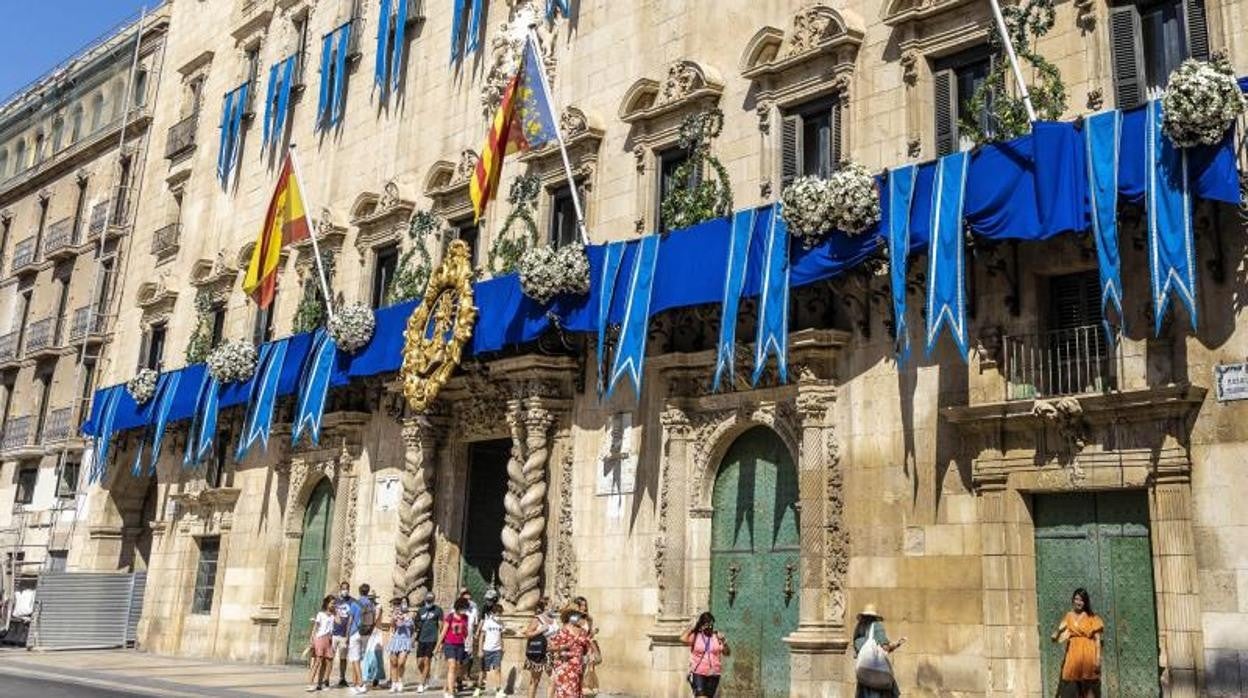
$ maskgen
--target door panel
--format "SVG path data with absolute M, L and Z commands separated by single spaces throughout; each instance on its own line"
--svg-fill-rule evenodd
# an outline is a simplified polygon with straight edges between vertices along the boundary
M 725 456 L 715 482 L 713 501 L 711 575 L 711 609 L 733 650 L 726 662 L 721 694 L 727 698 L 738 696 L 784 697 L 789 695 L 789 651 L 783 639 L 797 627 L 800 580 L 796 473 L 784 445 L 774 433 L 760 427 L 740 436 Z
M 1051 642 L 1048 637 L 1069 607 L 1071 594 L 1078 586 L 1088 589 L 1093 607 L 1105 624 L 1102 655 L 1102 697 L 1159 695 L 1158 647 L 1147 499 L 1144 492 L 1118 492 L 1094 494 L 1036 496 L 1035 502 L 1035 532 L 1039 626 L 1045 696 L 1056 694 L 1065 647 Z
M 290 631 L 288 638 L 288 663 L 302 663 L 301 654 L 306 645 L 310 632 L 310 619 L 315 618 L 321 600 L 327 591 L 327 568 L 333 504 L 333 493 L 329 480 L 322 480 L 310 495 L 304 517 L 304 525 L 295 580 Z
M 496 584 L 503 551 L 501 536 L 505 517 L 504 501 L 509 479 L 506 470 L 510 452 L 510 440 L 500 440 L 472 444 L 469 451 L 469 478 L 466 503 L 461 574 L 461 585 L 471 590 L 474 599 L 480 602 L 486 590 Z

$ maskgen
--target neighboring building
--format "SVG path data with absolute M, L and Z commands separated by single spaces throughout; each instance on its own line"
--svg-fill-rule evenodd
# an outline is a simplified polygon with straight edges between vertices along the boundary
M 1199 246 L 1201 323 L 1193 334 L 1181 318 L 1149 337 L 1140 223 L 1123 216 L 1128 332 L 1111 343 L 1100 324 L 1094 254 L 1083 236 L 975 248 L 970 275 L 972 355 L 968 366 L 948 347 L 898 370 L 889 333 L 886 281 L 859 272 L 796 293 L 789 384 L 711 394 L 717 312 L 671 311 L 653 320 L 643 396 L 598 400 L 591 342 L 555 340 L 477 359 L 453 378 L 432 414 L 407 414 L 393 378 L 360 380 L 332 393 L 320 448 L 291 447 L 281 430 L 239 464 L 232 456 L 243 412 L 223 412 L 215 455 L 201 468 L 183 468 L 186 424 L 177 425 L 154 474 L 131 475 L 137 439 L 119 438 L 103 482 L 90 490 L 87 523 L 76 528 L 70 568 L 115 570 L 151 553 L 140 644 L 151 651 L 275 663 L 298 660 L 314 603 L 341 578 L 388 593 L 432 588 L 447 603 L 457 588 L 502 583 L 511 611 L 526 611 L 536 593 L 588 596 L 606 661 L 598 671 L 605 689 L 652 697 L 680 694 L 689 656 L 677 637 L 699 610 L 713 608 L 732 637 L 738 695 L 848 696 L 854 675 L 848 647 L 857 608 L 877 603 L 892 635 L 911 638 L 894 660 L 906 695 L 1051 695 L 1056 651 L 1044 640 L 1075 585 L 1088 585 L 1111 626 L 1105 669 L 1119 695 L 1185 695 L 1247 691 L 1248 561 L 1241 551 L 1248 514 L 1235 506 L 1248 449 L 1248 404 L 1212 398 L 1213 366 L 1248 356 L 1241 220 L 1234 210 L 1202 204 L 1197 217 Z M 448 65 L 452 19 L 443 2 L 410 20 L 398 94 L 385 99 L 373 83 L 378 3 L 349 0 L 170 0 L 168 44 L 149 129 L 166 136 L 134 176 L 144 194 L 136 208 L 104 384 L 127 382 L 139 366 L 180 367 L 197 326 L 212 337 L 264 340 L 290 333 L 312 260 L 307 243 L 290 247 L 273 311 L 260 313 L 240 288 L 286 142 L 298 143 L 307 192 L 340 298 L 382 304 L 414 211 L 431 210 L 448 231 L 430 243 L 435 260 L 445 239 L 468 240 L 482 266 L 508 212 L 505 197 L 473 223 L 467 181 L 488 122 L 478 103 L 489 55 Z M 727 0 L 715 2 L 580 3 L 576 20 L 544 25 L 576 181 L 568 182 L 554 149 L 508 159 L 506 181 L 527 169 L 542 180 L 536 221 L 552 241 L 568 238 L 569 183 L 583 192 L 594 242 L 657 230 L 659 201 L 685 155 L 676 142 L 682 117 L 716 105 L 726 119 L 715 149 L 732 179 L 738 208 L 771 201 L 796 174 L 823 173 L 846 157 L 877 169 L 956 150 L 967 141 L 956 125 L 991 63 L 989 6 L 954 1 L 821 4 Z M 1224 47 L 1246 73 L 1244 4 L 1175 0 L 1158 3 L 1064 3 L 1038 49 L 1063 71 L 1072 117 L 1108 106 L 1136 106 L 1185 57 Z M 261 147 L 271 65 L 296 56 L 294 96 L 277 147 Z M 1072 396 L 1081 416 L 1047 420 L 1041 398 Z M 324 91 L 345 80 L 342 119 L 317 111 Z M 218 131 L 243 85 L 249 95 L 237 134 Z M 510 4 L 493 1 L 482 44 L 489 46 Z M 748 544 L 731 535 L 740 522 L 755 522 Z
M 0 597 L 18 621 L 29 616 L 36 578 L 42 570 L 65 570 L 69 544 L 76 526 L 85 448 L 78 427 L 87 414 L 100 371 L 100 358 L 116 330 L 116 290 L 126 259 L 134 213 L 141 200 L 137 184 L 147 157 L 146 148 L 168 17 L 159 11 L 148 15 L 141 28 L 136 19 L 111 31 L 0 105 L 0 447 Z M 11 626 L 7 641 L 22 641 L 20 628 Z M 146 565 L 145 559 L 116 561 L 122 567 Z

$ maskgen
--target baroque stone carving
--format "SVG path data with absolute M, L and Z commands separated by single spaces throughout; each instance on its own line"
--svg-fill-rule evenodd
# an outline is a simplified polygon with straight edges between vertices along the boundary
M 827 479 L 827 505 L 825 513 L 825 578 L 829 595 L 831 620 L 835 623 L 843 623 L 846 608 L 845 585 L 849 561 L 849 549 L 844 519 L 844 481 L 838 442 L 834 429 L 826 428 L 824 432 L 825 441 L 824 448 Z
M 403 364 L 401 373 L 405 395 L 412 409 L 417 413 L 426 411 L 460 362 L 463 350 L 470 339 L 477 314 L 473 299 L 472 281 L 474 276 L 467 246 L 463 241 L 455 240 L 449 245 L 444 261 L 431 275 L 423 298 L 409 319 L 404 334 Z
M 825 36 L 833 31 L 839 30 L 826 8 L 818 6 L 810 6 L 800 10 L 794 15 L 793 30 L 790 36 L 787 52 L 790 56 L 805 53 L 816 49 Z
M 396 562 L 393 582 L 395 595 L 419 595 L 431 588 L 432 555 L 434 526 L 433 513 L 436 472 L 435 467 L 439 430 L 424 417 L 407 419 L 402 431 L 405 446 L 403 479 L 403 506 L 399 513 L 399 534 L 396 544 Z
M 509 482 L 504 501 L 503 559 L 499 572 L 503 587 L 503 597 L 517 614 L 533 611 L 542 592 L 542 572 L 544 564 L 544 541 L 546 525 L 547 473 L 551 449 L 550 429 L 554 420 L 549 410 L 542 406 L 539 398 L 514 399 L 509 407 L 508 422 L 512 436 L 512 449 L 507 468 Z
M 555 598 L 564 601 L 572 599 L 575 595 L 577 587 L 577 569 L 573 538 L 573 458 L 572 449 L 568 448 L 562 460 L 558 491 L 559 501 L 558 527 L 557 531 L 555 569 Z
M 359 478 L 354 475 L 345 478 L 347 502 L 346 500 L 345 530 L 342 535 L 343 546 L 342 559 L 342 579 L 352 579 L 356 557 L 356 541 L 358 510 L 358 492 Z

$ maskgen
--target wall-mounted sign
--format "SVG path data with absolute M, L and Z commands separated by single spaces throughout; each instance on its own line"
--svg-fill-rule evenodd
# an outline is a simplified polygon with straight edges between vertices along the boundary
M 632 423 L 632 413 L 622 412 L 611 416 L 603 430 L 598 460 L 599 464 L 595 486 L 595 495 L 611 495 L 632 494 L 634 490 L 638 458 L 638 430 Z
M 381 512 L 397 509 L 402 500 L 402 485 L 399 477 L 395 475 L 383 475 L 377 477 L 375 491 L 376 510 Z
M 1248 399 L 1248 363 L 1216 365 L 1214 369 L 1217 401 L 1222 402 Z

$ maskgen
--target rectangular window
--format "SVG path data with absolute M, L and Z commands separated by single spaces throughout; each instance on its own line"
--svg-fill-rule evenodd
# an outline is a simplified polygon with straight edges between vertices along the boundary
M 276 308 L 276 297 L 266 308 L 257 308 L 254 318 L 253 329 L 253 344 L 258 345 L 267 342 L 272 338 L 273 330 L 273 318 Z
M 695 186 L 700 177 L 700 173 L 696 171 L 689 173 L 687 181 L 682 183 L 677 180 L 677 171 L 690 157 L 689 152 L 681 148 L 673 148 L 658 153 L 658 180 L 656 190 L 658 194 L 656 199 L 654 212 L 656 227 L 659 232 L 667 232 L 667 227 L 662 218 L 661 210 L 662 204 L 669 194 L 679 186 Z
M 68 550 L 57 550 L 55 551 L 49 551 L 45 559 L 44 570 L 51 572 L 64 572 L 66 569 Z
M 814 176 L 827 179 L 841 159 L 841 146 L 840 102 L 838 98 L 819 100 L 788 111 L 783 115 L 781 145 L 781 174 L 782 186 L 786 186 L 797 176 Z
M 551 213 L 549 235 L 549 241 L 556 248 L 575 243 L 579 241 L 576 214 L 571 187 L 565 185 L 553 193 L 551 199 Z
M 217 436 L 214 447 L 213 456 L 208 463 L 205 475 L 205 481 L 208 487 L 216 489 L 226 485 L 225 477 L 228 460 L 230 443 L 232 436 L 229 431 L 220 431 Z
M 295 29 L 296 43 L 293 52 L 296 58 L 292 79 L 294 85 L 303 85 L 305 81 L 305 72 L 308 29 L 308 13 L 305 11 L 292 20 Z
M 36 382 L 39 387 L 39 402 L 35 432 L 35 443 L 41 442 L 43 430 L 45 426 L 49 407 L 52 384 L 52 373 L 49 371 L 36 376 Z
M 82 382 L 80 388 L 79 399 L 82 406 L 79 411 L 78 420 L 81 424 L 90 414 L 90 402 L 93 394 L 94 386 L 96 362 L 95 358 L 86 358 L 82 364 Z
M 991 108 L 987 103 L 978 114 L 973 113 L 972 100 L 976 92 L 987 78 L 993 66 L 994 59 L 988 47 L 983 45 L 937 61 L 934 66 L 935 140 L 938 155 L 944 155 L 968 148 L 974 144 L 961 132 L 961 124 L 968 122 L 977 122 L 981 131 L 988 133 L 992 131 Z
M 1116 104 L 1117 108 L 1126 109 L 1141 105 L 1146 99 L 1158 97 L 1167 85 L 1169 76 L 1187 58 L 1206 60 L 1210 57 L 1208 30 L 1203 0 L 1138 0 L 1134 2 L 1122 2 L 1110 7 L 1109 29 Z
M 66 460 L 62 465 L 58 479 L 57 492 L 57 497 L 62 498 L 74 498 L 78 484 L 80 471 L 80 462 L 73 460 Z
M 222 342 L 225 319 L 226 309 L 224 304 L 219 303 L 213 306 L 212 311 L 212 323 L 211 346 L 214 349 Z
M 374 251 L 374 264 L 372 280 L 371 302 L 374 309 L 379 308 L 385 305 L 388 291 L 396 272 L 399 256 L 398 245 L 389 245 L 384 247 L 378 248 Z
M 474 269 L 478 266 L 479 227 L 469 221 L 465 221 L 458 223 L 451 223 L 454 230 L 455 239 L 465 242 L 469 250 L 469 260 Z
M 210 614 L 212 609 L 219 552 L 219 537 L 203 537 L 198 540 L 199 556 L 197 566 L 191 612 L 195 614 Z
M 17 472 L 16 479 L 15 504 L 24 505 L 28 505 L 32 503 L 38 475 L 38 466 L 21 466 Z
M 167 329 L 165 323 L 157 323 L 150 326 L 146 355 L 144 358 L 144 367 L 159 371 L 163 361 L 163 353 L 165 348 Z

